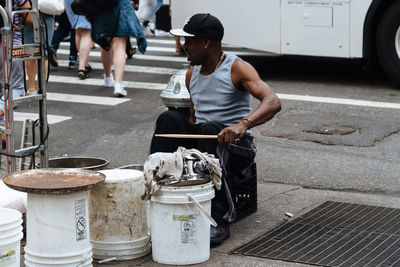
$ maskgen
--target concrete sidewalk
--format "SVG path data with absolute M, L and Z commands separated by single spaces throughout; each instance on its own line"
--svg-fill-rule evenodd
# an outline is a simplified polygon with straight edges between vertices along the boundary
M 361 204 L 396 208 L 400 208 L 400 202 L 398 198 L 382 195 L 355 193 L 311 189 L 307 189 L 300 186 L 296 186 L 279 184 L 271 184 L 258 184 L 258 211 L 236 223 L 231 226 L 231 238 L 226 241 L 221 245 L 211 249 L 211 255 L 209 260 L 195 266 L 308 266 L 306 265 L 293 263 L 239 255 L 231 255 L 230 251 L 251 239 L 261 233 L 273 227 L 284 220 L 286 211 L 295 215 L 292 219 L 301 215 L 328 200 Z M 94 266 L 166 266 L 153 262 L 151 254 L 140 259 L 128 261 L 112 262 L 101 264 L 94 264 Z

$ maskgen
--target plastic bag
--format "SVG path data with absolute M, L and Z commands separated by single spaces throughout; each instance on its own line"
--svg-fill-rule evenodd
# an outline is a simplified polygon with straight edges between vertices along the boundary
M 40 11 L 45 14 L 52 15 L 59 15 L 63 13 L 65 9 L 64 1 L 62 0 L 40 0 L 38 1 L 39 9 Z

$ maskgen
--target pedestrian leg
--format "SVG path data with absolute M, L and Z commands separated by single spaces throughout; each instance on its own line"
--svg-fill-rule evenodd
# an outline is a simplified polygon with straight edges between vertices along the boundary
M 124 72 L 124 70 L 126 62 L 125 52 L 126 48 L 126 39 L 129 37 L 114 37 L 111 44 L 111 48 L 113 55 L 113 62 L 115 74 L 114 93 L 114 95 L 119 96 L 125 96 L 128 94 L 127 93 L 122 84 Z
M 90 72 L 91 68 L 89 64 L 88 63 L 89 54 L 91 50 L 91 42 L 92 44 L 91 35 L 91 30 L 89 29 L 77 28 L 75 34 L 76 32 L 76 43 L 79 53 L 79 63 L 78 76 L 80 79 L 84 79 L 89 77 L 88 74 Z
M 101 49 L 101 58 L 103 66 L 104 74 L 104 86 L 108 87 L 112 87 L 114 82 L 114 80 L 113 76 L 111 72 L 112 63 L 113 59 L 113 53 L 111 49 L 108 51 L 104 50 L 106 49 Z

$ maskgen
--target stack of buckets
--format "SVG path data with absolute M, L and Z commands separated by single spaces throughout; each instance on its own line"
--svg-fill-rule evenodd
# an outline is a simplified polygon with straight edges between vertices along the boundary
M 162 186 L 157 194 L 152 196 L 146 212 L 146 203 L 140 198 L 144 191 L 144 179 L 142 171 L 134 170 L 115 169 L 101 171 L 106 177 L 104 183 L 99 184 L 91 191 L 90 212 L 90 226 L 91 242 L 93 246 L 93 257 L 97 259 L 106 259 L 127 260 L 142 257 L 150 252 L 150 247 L 147 224 L 150 231 L 152 256 L 154 261 L 165 264 L 183 265 L 200 263 L 210 259 L 210 221 L 203 212 L 191 199 L 195 199 L 207 213 L 211 214 L 211 200 L 214 196 L 213 183 L 190 186 L 175 187 L 171 186 Z
M 70 195 L 81 194 L 75 197 L 68 196 L 73 202 L 63 200 L 63 195 L 48 195 L 54 198 L 44 204 L 48 208 L 46 214 L 54 217 L 52 210 L 57 209 L 57 226 L 35 227 L 36 231 L 28 231 L 28 245 L 25 249 L 26 266 L 39 266 L 56 264 L 60 266 L 75 266 L 77 262 L 85 266 L 91 266 L 91 257 L 102 259 L 128 260 L 144 256 L 150 252 L 150 239 L 147 226 L 149 222 L 151 238 L 151 250 L 154 261 L 161 263 L 180 265 L 202 263 L 210 258 L 210 221 L 204 213 L 211 214 L 211 200 L 214 196 L 214 191 L 212 183 L 181 187 L 163 186 L 157 194 L 151 197 L 147 213 L 145 202 L 139 198 L 144 193 L 143 172 L 135 170 L 108 170 L 102 172 L 106 177 L 105 182 L 97 185 L 92 191 L 77 192 Z M 0 208 L 0 266 L 15 267 L 20 266 L 20 241 L 23 237 L 21 213 L 10 209 Z M 87 235 L 82 241 L 75 240 L 76 233 L 66 227 L 64 223 L 70 224 L 66 217 L 74 219 L 76 210 L 76 199 L 90 200 L 90 231 L 84 230 Z M 46 251 L 42 251 L 42 245 L 49 247 L 47 240 L 34 240 L 39 231 L 50 229 L 54 232 L 48 234 L 50 240 L 56 238 L 58 245 L 52 248 L 57 255 L 56 259 Z M 28 198 L 28 210 L 32 212 L 31 221 L 26 222 L 32 226 L 35 213 L 42 214 L 31 207 L 37 194 L 30 194 Z M 63 207 L 72 205 L 72 214 Z M 84 204 L 84 213 L 89 215 L 88 206 Z M 60 201 L 68 202 L 68 205 L 61 205 Z M 50 218 L 41 218 L 45 221 Z M 64 231 L 71 233 L 67 235 Z
M 20 241 L 23 236 L 21 222 L 22 224 L 22 217 L 21 213 L 15 210 L 10 209 L 6 208 L 0 208 L 0 266 L 15 267 L 20 267 Z

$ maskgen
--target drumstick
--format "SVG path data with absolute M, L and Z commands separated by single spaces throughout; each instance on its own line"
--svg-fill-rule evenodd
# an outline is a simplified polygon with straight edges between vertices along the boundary
M 216 139 L 219 137 L 216 135 L 204 135 L 186 134 L 157 134 L 153 135 L 156 137 L 173 138 L 180 138 L 197 139 Z

